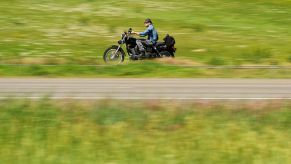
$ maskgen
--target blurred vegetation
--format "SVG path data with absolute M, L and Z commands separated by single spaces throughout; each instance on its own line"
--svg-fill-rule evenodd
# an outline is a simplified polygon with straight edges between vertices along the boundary
M 0 1 L 0 63 L 66 64 L 101 64 L 103 51 L 110 45 L 116 43 L 121 33 L 131 27 L 138 31 L 144 30 L 142 21 L 148 17 L 152 18 L 160 34 L 160 40 L 167 32 L 176 38 L 178 50 L 176 60 L 183 59 L 189 60 L 201 65 L 208 64 L 214 65 L 271 64 L 289 65 L 291 34 L 291 4 L 290 0 L 260 0 L 256 1 L 250 0 L 237 1 L 233 0 L 209 0 L 199 1 L 187 0 L 183 1 L 173 0 L 169 1 L 163 0 L 147 1 L 129 0 L 123 1 L 109 0 L 105 1 L 93 0 L 61 0 L 57 1 L 51 0 L 14 0 L 10 1 Z
M 125 163 L 232 163 L 291 163 L 291 158 L 291 102 L 272 101 L 264 102 L 186 102 L 150 101 L 113 101 L 109 100 L 95 101 L 77 101 L 73 100 L 55 101 L 44 98 L 43 100 L 34 101 L 26 100 L 15 100 L 9 99 L 0 101 L 0 121 L 0 163 Z
M 286 79 L 291 78 L 291 69 L 279 69 L 275 68 L 271 69 L 249 69 L 217 68 L 219 69 L 207 68 L 209 69 L 203 68 L 188 67 L 173 65 L 165 65 L 160 63 L 149 61 L 144 61 L 140 62 L 131 63 L 126 65 L 110 66 L 98 66 L 90 65 L 86 66 L 76 65 L 29 65 L 25 66 L 9 65 L 0 65 L 0 77 L 32 77 L 36 76 L 41 77 L 47 77 L 51 78 L 66 77 L 74 78 L 79 77 L 88 77 L 92 78 L 96 77 L 102 77 L 133 78 L 201 78 L 218 78 L 216 77 L 225 78 L 282 78 Z M 214 58 L 210 64 L 214 66 L 221 66 L 223 60 Z

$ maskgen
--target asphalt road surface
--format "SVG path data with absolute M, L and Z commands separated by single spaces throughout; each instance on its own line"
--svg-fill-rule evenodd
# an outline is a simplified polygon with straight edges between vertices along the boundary
M 102 99 L 106 98 L 117 99 L 178 99 L 182 100 L 197 99 L 278 99 L 291 99 L 291 80 L 281 79 L 200 79 L 111 79 L 102 79 L 98 78 L 94 79 L 41 79 L 30 78 L 26 79 L 14 78 L 0 78 L 0 98 L 5 98 L 9 97 L 20 98 L 25 97 L 33 99 L 42 98 L 45 96 L 55 99 L 63 99 L 67 98 L 78 99 Z

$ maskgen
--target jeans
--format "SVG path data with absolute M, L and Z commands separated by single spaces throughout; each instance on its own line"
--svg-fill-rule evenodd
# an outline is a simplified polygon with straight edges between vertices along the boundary
M 136 43 L 138 47 L 141 52 L 144 52 L 145 50 L 143 45 L 148 45 L 146 46 L 153 44 L 150 40 L 136 40 Z

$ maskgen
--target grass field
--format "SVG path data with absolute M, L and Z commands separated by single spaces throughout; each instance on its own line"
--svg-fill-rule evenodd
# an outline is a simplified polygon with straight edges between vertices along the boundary
M 104 100 L 100 101 L 75 101 L 71 100 L 57 101 L 46 99 L 36 101 L 7 99 L 0 101 L 0 163 L 125 163 L 243 163 L 291 163 L 291 157 L 291 121 L 291 102 L 272 101 L 266 102 L 262 101 L 254 102 L 190 102 L 186 103 L 161 101 L 136 101 L 132 102 Z
M 103 64 L 102 57 L 103 52 L 109 45 L 117 43 L 121 33 L 131 27 L 138 31 L 144 30 L 142 21 L 147 17 L 152 18 L 160 34 L 160 38 L 169 33 L 176 38 L 178 51 L 175 64 L 185 61 L 189 64 L 196 65 L 291 65 L 291 32 L 290 28 L 291 22 L 291 0 L 263 0 L 253 1 L 249 0 L 237 1 L 232 0 L 178 1 L 174 0 L 168 1 L 160 0 L 143 2 L 135 0 L 123 1 L 110 0 L 106 1 L 92 0 L 61 0 L 57 1 L 51 0 L 12 0 L 12 1 L 0 1 L 0 63 L 13 64 L 17 63 L 28 64 Z
M 34 77 L 57 78 L 61 77 L 74 78 L 78 77 L 93 78 L 115 77 L 122 78 L 218 78 L 272 78 L 270 79 L 278 78 L 287 79 L 291 78 L 291 69 L 233 69 L 229 68 L 213 69 L 198 68 L 188 67 L 183 67 L 172 65 L 165 65 L 153 62 L 139 62 L 125 65 L 113 66 L 91 66 L 69 65 L 55 65 L 51 66 L 49 65 L 45 66 L 41 65 L 32 65 L 24 66 L 10 65 L 0 66 L 0 77 Z

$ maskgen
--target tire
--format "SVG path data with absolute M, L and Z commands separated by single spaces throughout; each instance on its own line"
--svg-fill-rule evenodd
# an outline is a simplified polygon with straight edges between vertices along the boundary
M 160 51 L 160 56 L 164 58 L 174 58 L 174 55 L 172 54 L 168 51 L 162 51 L 161 53 Z
M 105 51 L 103 55 L 103 59 L 105 63 L 110 64 L 116 65 L 122 63 L 124 61 L 125 53 L 122 49 L 123 48 L 120 48 L 115 56 L 113 56 L 116 51 L 118 48 L 118 46 L 114 45 L 112 46 L 105 50 Z

